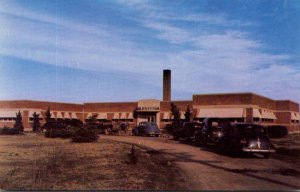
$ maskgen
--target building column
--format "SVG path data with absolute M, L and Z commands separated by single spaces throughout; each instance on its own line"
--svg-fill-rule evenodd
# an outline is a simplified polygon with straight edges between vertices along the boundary
M 246 108 L 246 117 L 245 122 L 248 123 L 253 123 L 253 108 Z

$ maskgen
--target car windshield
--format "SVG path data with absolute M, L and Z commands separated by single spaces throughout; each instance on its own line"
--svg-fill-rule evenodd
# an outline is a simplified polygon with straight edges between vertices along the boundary
M 265 135 L 267 134 L 266 130 L 263 126 L 257 125 L 253 125 L 249 124 L 251 125 L 237 125 L 237 130 L 240 134 L 245 135 Z

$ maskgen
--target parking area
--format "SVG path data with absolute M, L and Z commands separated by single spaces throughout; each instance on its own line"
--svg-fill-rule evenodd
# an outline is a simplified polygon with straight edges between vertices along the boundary
M 235 157 L 219 154 L 214 150 L 210 148 L 201 148 L 176 141 L 171 138 L 167 138 L 161 137 L 157 138 L 151 137 L 121 136 L 111 136 L 103 135 L 102 139 L 110 139 L 122 142 L 132 143 L 152 149 L 156 152 L 162 152 L 169 160 L 169 161 L 175 164 L 182 170 L 186 177 L 186 179 L 190 181 L 190 189 L 215 190 L 221 189 L 248 190 L 264 189 L 269 190 L 275 190 L 300 189 L 300 169 L 298 161 L 299 159 L 299 143 L 296 148 L 293 144 L 294 144 L 300 141 L 295 140 L 299 136 L 290 136 L 284 139 L 278 139 L 274 140 L 274 144 L 279 149 L 278 153 L 272 155 L 270 159 L 263 159 L 262 157 L 253 155 L 251 156 L 237 156 Z

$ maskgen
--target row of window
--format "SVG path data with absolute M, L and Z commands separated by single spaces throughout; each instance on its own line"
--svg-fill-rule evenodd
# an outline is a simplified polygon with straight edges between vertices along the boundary
M 15 121 L 16 118 L 14 117 L 1 117 L 0 120 L 2 122 L 11 122 Z
M 299 120 L 291 120 L 291 123 L 294 124 L 299 124 L 300 122 Z

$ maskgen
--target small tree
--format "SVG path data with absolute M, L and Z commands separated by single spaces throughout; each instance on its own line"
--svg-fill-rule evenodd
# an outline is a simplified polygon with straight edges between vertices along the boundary
M 185 118 L 185 122 L 190 122 L 191 120 L 192 114 L 192 110 L 191 112 L 190 107 L 189 104 L 184 114 Z
M 86 124 L 89 125 L 93 125 L 97 123 L 99 121 L 97 120 L 98 114 L 95 114 L 93 115 L 89 117 L 87 117 L 89 118 L 85 120 Z
M 24 128 L 22 120 L 22 115 L 20 111 L 17 113 L 16 114 L 16 118 L 15 122 L 14 127 L 18 132 L 23 132 L 24 130 Z
M 99 137 L 95 130 L 91 129 L 87 129 L 87 128 L 82 127 L 77 130 L 76 131 L 73 137 L 72 138 L 72 142 L 95 142 L 97 141 Z
M 171 103 L 171 112 L 174 118 L 172 123 L 173 131 L 176 130 L 180 127 L 180 112 L 178 107 L 173 103 Z
M 46 119 L 45 117 L 46 123 L 49 123 L 51 121 L 51 117 L 52 113 L 50 112 L 50 108 L 49 106 L 45 114 Z
M 40 121 L 39 117 L 40 115 L 35 112 L 33 114 L 33 126 L 32 124 L 33 132 L 34 132 L 38 131 L 40 128 Z

